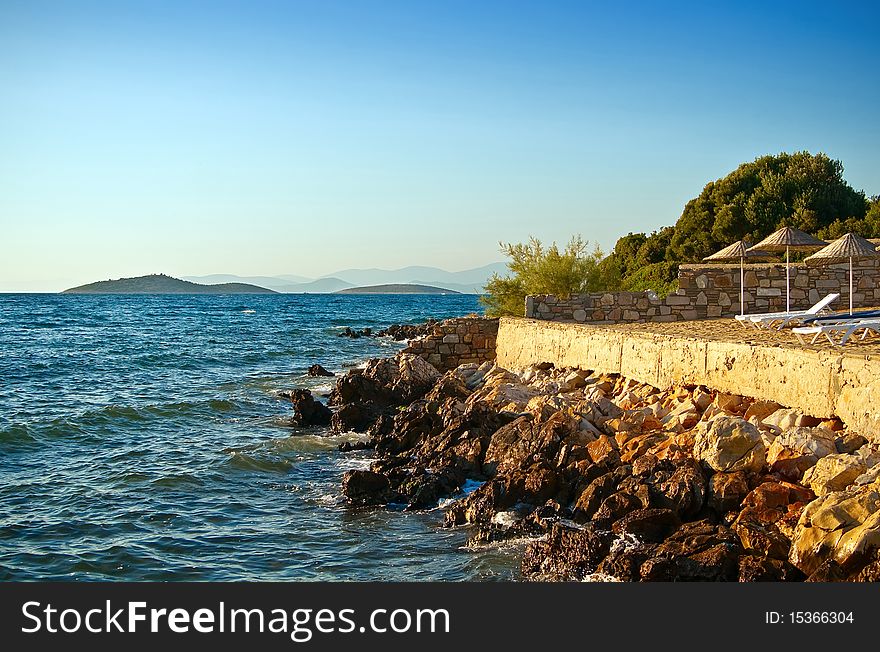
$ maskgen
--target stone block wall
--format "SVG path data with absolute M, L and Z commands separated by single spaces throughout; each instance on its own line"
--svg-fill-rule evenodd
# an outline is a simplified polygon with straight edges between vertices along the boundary
M 740 312 L 740 265 L 685 264 L 681 266 L 679 273 L 679 289 L 661 300 L 652 292 L 626 292 L 579 294 L 563 299 L 550 295 L 529 296 L 526 300 L 525 317 L 552 321 L 608 324 L 614 323 L 662 322 L 724 317 L 732 317 Z M 825 266 L 808 266 L 804 264 L 792 264 L 790 269 L 791 279 L 791 306 L 792 310 L 809 308 L 828 293 L 840 293 L 840 297 L 830 308 L 843 311 L 849 304 L 849 264 Z M 784 263 L 745 265 L 745 313 L 758 313 L 786 310 L 786 273 Z M 880 307 L 880 262 L 876 260 L 854 261 L 854 307 Z
M 447 319 L 435 326 L 432 333 L 420 339 L 412 341 L 403 352 L 421 356 L 442 372 L 455 368 L 461 364 L 472 363 L 480 364 L 495 359 L 498 328 L 498 319 L 475 317 Z

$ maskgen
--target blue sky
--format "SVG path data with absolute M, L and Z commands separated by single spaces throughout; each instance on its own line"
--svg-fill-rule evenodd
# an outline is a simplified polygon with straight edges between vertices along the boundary
M 844 163 L 847 181 L 870 194 L 880 193 L 880 158 L 878 9 L 867 3 L 653 3 L 393 1 L 225 2 L 0 2 L 0 291 L 57 290 L 78 282 L 158 272 L 180 275 L 220 273 L 322 275 L 341 268 L 433 265 L 456 271 L 500 259 L 497 241 L 522 241 L 530 235 L 563 242 L 575 232 L 609 249 L 620 235 L 672 224 L 705 183 L 762 154 L 798 150 L 823 151 Z

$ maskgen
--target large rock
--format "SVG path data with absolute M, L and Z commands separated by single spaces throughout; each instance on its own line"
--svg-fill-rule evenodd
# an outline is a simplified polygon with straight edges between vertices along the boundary
M 702 424 L 696 435 L 694 450 L 694 456 L 702 461 L 715 471 L 729 472 L 734 471 L 758 471 L 764 466 L 766 459 L 766 450 L 759 431 L 754 425 L 741 418 L 733 416 L 718 416 L 709 422 Z
M 677 463 L 677 467 L 669 478 L 655 484 L 656 499 L 659 505 L 670 509 L 686 520 L 696 516 L 702 509 L 706 502 L 707 494 L 707 480 L 699 464 L 692 460 L 684 460 Z
M 306 427 L 311 426 L 325 426 L 330 424 L 332 415 L 331 410 L 321 403 L 314 399 L 310 391 L 306 389 L 296 389 L 291 392 L 291 400 L 294 412 L 293 421 L 295 425 Z
M 813 427 L 820 424 L 821 420 L 804 414 L 794 409 L 780 409 L 761 419 L 762 423 L 771 429 L 776 435 L 795 427 Z
M 790 555 L 790 561 L 806 574 L 812 574 L 824 561 L 831 559 L 848 573 L 855 573 L 872 560 L 880 548 L 880 492 L 875 484 L 834 493 L 821 496 L 807 505 L 801 515 L 794 533 Z
M 524 411 L 530 400 L 539 395 L 535 389 L 521 383 L 517 378 L 506 382 L 488 382 L 468 399 L 470 403 L 482 401 L 499 410 L 518 412 Z
M 741 470 L 727 473 L 720 472 L 712 475 L 709 484 L 709 492 L 708 503 L 711 508 L 722 514 L 739 509 L 743 500 L 750 491 L 747 474 Z
M 561 581 L 580 580 L 594 571 L 610 550 L 613 538 L 610 533 L 595 530 L 591 528 L 575 529 L 555 523 L 550 531 L 545 541 L 532 542 L 526 549 L 522 562 L 522 572 L 527 577 L 535 579 L 547 579 Z
M 835 433 L 822 427 L 796 427 L 787 430 L 773 440 L 767 454 L 767 462 L 772 470 L 793 481 L 799 481 L 805 472 L 825 456 L 836 454 Z
M 422 397 L 430 390 L 440 375 L 436 369 L 426 361 L 418 356 L 407 354 L 401 354 L 394 358 L 371 359 L 364 369 L 353 369 L 337 380 L 336 386 L 331 394 L 330 403 L 336 405 L 354 402 L 360 402 L 382 407 L 406 404 Z
M 398 357 L 398 376 L 395 383 L 399 386 L 416 388 L 418 390 L 430 388 L 440 378 L 441 374 L 435 367 L 419 356 L 410 354 L 400 354 Z
M 607 435 L 602 434 L 593 441 L 588 443 L 586 447 L 590 458 L 593 462 L 598 464 L 603 463 L 617 463 L 620 459 L 618 451 L 618 446 L 615 440 Z
M 684 524 L 663 542 L 655 547 L 650 556 L 640 567 L 641 579 L 648 581 L 735 581 L 738 577 L 738 558 L 743 553 L 737 536 L 727 528 L 704 520 Z
M 486 453 L 484 462 L 488 473 L 524 468 L 536 461 L 547 461 L 556 460 L 564 442 L 577 443 L 585 446 L 591 440 L 579 430 L 579 419 L 564 412 L 556 412 L 545 422 L 540 422 L 528 416 L 523 416 L 498 429 L 491 437 Z
M 376 411 L 374 407 L 362 402 L 352 402 L 341 405 L 332 415 L 330 419 L 330 424 L 334 433 L 355 432 L 364 432 L 371 428 L 376 418 Z
M 743 507 L 732 527 L 739 537 L 744 549 L 760 556 L 778 559 L 787 559 L 789 553 L 790 541 L 787 535 L 793 531 L 802 509 L 814 497 L 810 491 L 792 483 L 780 481 L 762 483 L 746 496 L 743 502 Z
M 366 470 L 353 470 L 345 473 L 342 480 L 342 492 L 352 504 L 359 505 L 382 505 L 388 502 L 391 490 L 391 485 L 388 478 L 382 474 Z
M 606 498 L 615 492 L 618 486 L 630 473 L 631 467 L 624 465 L 595 478 L 581 491 L 574 504 L 574 518 L 578 521 L 587 521 L 593 518 Z M 592 469 L 599 468 L 596 464 Z
M 661 542 L 679 527 L 680 522 L 674 511 L 663 508 L 650 508 L 632 511 L 613 523 L 612 529 L 615 533 L 636 535 L 640 540 L 652 542 Z
M 845 489 L 855 481 L 859 476 L 867 471 L 868 467 L 864 458 L 857 454 L 834 454 L 823 457 L 812 467 L 805 472 L 803 478 L 803 484 L 810 486 L 817 496 L 822 496 Z
M 309 367 L 307 372 L 308 376 L 315 377 L 333 377 L 335 374 L 329 371 L 320 364 L 314 364 Z

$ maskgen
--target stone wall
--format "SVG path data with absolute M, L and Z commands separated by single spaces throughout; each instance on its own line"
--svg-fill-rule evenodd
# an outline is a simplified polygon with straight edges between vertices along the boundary
M 480 364 L 489 360 L 494 360 L 496 355 L 496 341 L 499 324 L 498 319 L 467 317 L 446 320 L 436 325 L 432 333 L 420 339 L 412 341 L 404 352 L 418 355 L 425 359 L 442 372 L 455 368 L 461 364 L 472 363 Z
M 529 296 L 526 300 L 526 317 L 551 321 L 605 324 L 612 323 L 663 322 L 724 317 L 730 317 L 740 313 L 740 265 L 723 265 L 688 264 L 681 266 L 679 273 L 679 289 L 661 300 L 652 292 L 626 292 L 577 294 L 565 299 L 549 295 Z M 840 293 L 840 297 L 830 308 L 843 311 L 849 304 L 849 264 L 825 266 L 808 266 L 804 264 L 792 264 L 790 269 L 791 279 L 791 309 L 806 309 L 829 293 Z M 748 314 L 786 310 L 786 265 L 778 263 L 745 265 L 745 310 Z M 876 260 L 854 261 L 854 307 L 880 307 L 880 263 Z
M 617 374 L 664 389 L 677 384 L 702 385 L 719 391 L 774 401 L 820 418 L 837 416 L 852 429 L 880 444 L 880 361 L 869 356 L 842 352 L 838 349 L 814 350 L 795 347 L 765 346 L 739 342 L 710 340 L 651 332 L 604 328 L 591 325 L 554 323 L 520 318 L 502 318 L 497 339 L 497 363 L 516 372 L 538 363 L 549 362 L 558 367 L 571 367 Z

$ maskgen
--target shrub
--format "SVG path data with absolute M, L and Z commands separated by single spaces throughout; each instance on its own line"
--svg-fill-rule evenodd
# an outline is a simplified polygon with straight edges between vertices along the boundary
M 555 242 L 545 248 L 541 241 L 533 237 L 527 243 L 513 244 L 501 243 L 501 250 L 510 260 L 507 265 L 511 274 L 504 277 L 495 274 L 486 285 L 485 294 L 481 299 L 489 316 L 523 315 L 526 295 L 550 294 L 565 297 L 578 293 L 602 290 L 609 286 L 611 271 L 599 266 L 604 257 L 598 245 L 588 252 L 589 244 L 579 236 L 573 236 L 564 249 L 560 250 Z

